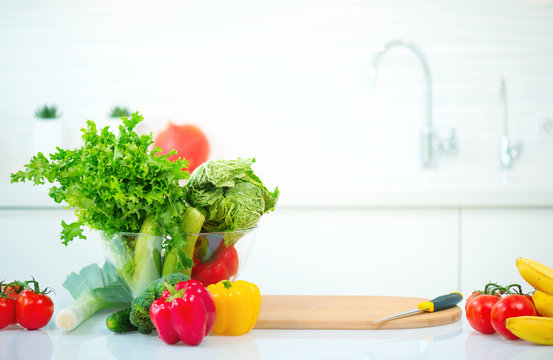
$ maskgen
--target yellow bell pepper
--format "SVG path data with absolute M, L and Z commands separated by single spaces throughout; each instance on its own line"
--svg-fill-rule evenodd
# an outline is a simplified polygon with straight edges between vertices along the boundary
M 215 284 L 210 285 L 206 288 L 210 291 L 214 301 L 216 314 L 212 332 L 219 335 L 242 335 L 247 333 L 253 328 L 257 321 L 260 309 L 261 299 L 260 291 L 256 285 L 242 280 L 238 280 L 232 283 L 226 279 Z

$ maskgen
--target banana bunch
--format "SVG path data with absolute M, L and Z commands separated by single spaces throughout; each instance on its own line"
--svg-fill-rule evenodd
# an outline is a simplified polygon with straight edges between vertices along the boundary
M 526 258 L 518 258 L 516 262 L 517 269 L 523 278 L 536 290 L 532 296 L 533 301 L 537 311 L 541 316 L 525 316 L 508 318 L 506 322 L 506 326 L 512 333 L 521 338 L 535 343 L 547 345 L 553 345 L 553 269 L 546 266 L 534 260 Z

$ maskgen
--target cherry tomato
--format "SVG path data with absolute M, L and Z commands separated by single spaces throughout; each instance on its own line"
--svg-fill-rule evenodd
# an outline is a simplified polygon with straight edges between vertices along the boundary
M 19 324 L 26 329 L 31 330 L 39 329 L 47 324 L 50 320 L 54 311 L 54 305 L 50 297 L 44 294 L 37 293 L 31 290 L 24 290 L 18 294 L 16 301 L 16 319 Z
M 14 284 L 8 284 L 10 285 L 2 286 L 1 289 L 2 291 L 7 298 L 11 299 L 15 299 L 17 296 L 22 286 Z
M 17 323 L 15 313 L 15 300 L 18 294 L 20 287 L 17 285 L 10 286 L 6 285 L 0 286 L 0 330 L 8 325 Z
M 1 329 L 15 322 L 15 300 L 7 298 L 0 297 L 0 329 Z
M 491 323 L 493 327 L 499 334 L 508 339 L 513 340 L 518 339 L 518 337 L 511 333 L 505 326 L 506 319 L 511 317 L 526 316 L 536 316 L 537 312 L 531 299 L 526 295 L 508 295 L 496 303 L 491 312 Z
M 466 316 L 469 323 L 475 330 L 485 334 L 492 334 L 496 332 L 491 323 L 491 313 L 494 306 L 498 301 L 499 297 L 495 295 L 479 295 L 472 298 L 471 301 L 466 304 Z

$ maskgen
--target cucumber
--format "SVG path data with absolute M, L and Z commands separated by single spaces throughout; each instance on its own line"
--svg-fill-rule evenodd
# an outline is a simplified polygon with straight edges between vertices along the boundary
M 129 319 L 130 313 L 131 308 L 126 308 L 115 312 L 109 315 L 106 320 L 106 324 L 108 329 L 114 332 L 119 333 L 125 332 L 136 331 L 138 328 L 131 323 Z

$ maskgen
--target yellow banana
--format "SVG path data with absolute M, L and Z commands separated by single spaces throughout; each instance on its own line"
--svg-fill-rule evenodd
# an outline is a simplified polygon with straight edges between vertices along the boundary
M 540 291 L 549 295 L 553 296 L 553 269 L 550 268 L 534 260 L 526 258 L 518 258 L 516 261 L 516 265 L 518 270 L 521 275 L 531 286 Z
M 536 308 L 539 314 L 546 317 L 553 317 L 553 296 L 547 294 L 541 291 L 537 290 L 532 294 L 532 299 Z
M 533 316 L 522 316 L 520 317 L 514 317 L 506 319 L 506 325 L 507 329 L 520 338 L 532 342 L 545 345 L 553 345 L 553 318 Z

